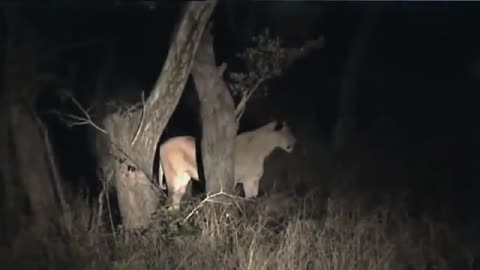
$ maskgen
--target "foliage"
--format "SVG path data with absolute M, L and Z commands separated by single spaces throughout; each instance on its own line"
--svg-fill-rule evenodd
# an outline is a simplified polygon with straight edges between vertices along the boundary
M 261 84 L 269 79 L 276 77 L 281 76 L 289 66 L 296 60 L 308 53 L 313 49 L 323 45 L 323 36 L 318 40 L 305 43 L 305 46 L 298 48 L 285 48 L 278 36 L 273 37 L 270 33 L 267 27 L 264 32 L 252 37 L 253 46 L 247 48 L 242 52 L 236 55 L 239 58 L 244 62 L 246 71 L 242 72 L 229 72 L 228 82 L 230 91 L 237 101 L 236 115 L 238 121 L 244 112 L 247 101 L 250 100 L 255 93 L 265 96 L 269 94 L 268 88 Z
M 281 75 L 283 71 L 289 62 L 289 56 L 288 49 L 282 47 L 279 37 L 272 37 L 267 27 L 263 33 L 252 37 L 253 47 L 248 47 L 242 52 L 235 55 L 244 62 L 246 70 L 245 72 L 230 72 L 229 75 L 230 82 L 229 86 L 234 96 L 241 96 L 257 88 L 257 85 L 265 80 Z M 265 87 L 261 90 L 268 91 Z

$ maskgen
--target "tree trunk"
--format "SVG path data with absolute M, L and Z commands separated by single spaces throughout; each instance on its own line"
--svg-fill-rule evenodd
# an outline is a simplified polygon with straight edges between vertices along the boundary
M 34 106 L 38 89 L 34 86 L 38 83 L 34 80 L 39 76 L 39 60 L 41 48 L 41 42 L 33 28 L 13 6 L 4 10 L 7 26 L 7 35 L 3 71 L 3 89 L 7 104 L 6 108 L 8 117 L 7 136 L 13 144 L 12 151 L 16 157 L 8 160 L 15 162 L 10 163 L 11 167 L 17 169 L 17 173 L 9 172 L 10 181 L 17 175 L 25 190 L 34 217 L 32 228 L 38 233 L 42 233 L 51 220 L 58 212 L 55 195 L 54 186 L 51 180 L 50 165 L 47 158 L 45 144 L 35 117 Z M 15 203 L 21 203 L 17 198 Z M 7 150 L 7 155 L 11 152 Z
M 17 226 L 18 216 L 15 212 L 23 207 L 16 193 L 16 187 L 14 179 L 13 168 L 11 160 L 11 156 L 12 152 L 10 143 L 11 141 L 9 120 L 10 116 L 9 109 L 10 105 L 8 96 L 5 89 L 0 89 L 1 96 L 0 101 L 0 123 L 2 124 L 2 128 L 0 128 L 0 161 L 0 183 L 3 187 L 2 202 L 2 214 L 4 217 L 0 229 L 6 234 L 2 234 L 2 237 L 5 236 L 7 241 L 11 239 L 11 230 Z M 2 88 L 4 88 L 3 80 L 4 70 L 4 65 L 1 65 L 0 73 L 2 77 Z M 2 57 L 4 51 L 2 49 Z
M 198 45 L 208 20 L 216 4 L 216 0 L 198 1 L 187 2 L 162 70 L 151 94 L 145 103 L 142 111 L 138 111 L 125 114 L 115 113 L 108 116 L 104 121 L 110 143 L 110 153 L 114 156 L 115 180 L 123 224 L 127 229 L 147 226 L 151 215 L 158 203 L 158 194 L 149 180 L 153 174 L 153 166 L 156 147 L 161 135 L 179 100 L 186 83 Z
M 16 103 L 11 105 L 10 109 L 12 133 L 14 140 L 17 165 L 19 176 L 26 191 L 30 202 L 30 206 L 34 217 L 34 224 L 33 228 L 38 232 L 43 232 L 50 221 L 58 212 L 53 185 L 49 171 L 50 170 L 45 149 L 45 145 L 38 126 L 33 115 L 34 112 L 28 109 L 26 105 Z
M 8 242 L 11 240 L 11 233 L 18 225 L 18 216 L 17 211 L 22 208 L 21 200 L 19 200 L 16 191 L 12 165 L 11 158 L 9 115 L 9 105 L 3 102 L 0 113 L 0 122 L 3 126 L 0 130 L 0 160 L 2 160 L 0 167 L 0 183 L 3 187 L 3 193 L 1 194 L 2 198 L 2 211 L 1 213 L 4 217 L 0 225 L 0 230 L 2 230 L 0 241 L 5 240 Z
M 367 53 L 367 49 L 369 39 L 373 31 L 376 21 L 379 16 L 382 6 L 381 4 L 372 4 L 367 10 L 363 16 L 354 36 L 348 57 L 344 69 L 344 73 L 339 92 L 340 92 L 338 103 L 338 111 L 337 122 L 334 131 L 334 148 L 342 145 L 348 140 L 348 136 L 352 134 L 355 128 L 355 122 L 356 104 L 358 96 L 358 88 L 356 85 L 361 66 L 362 61 Z
M 222 76 L 226 68 L 225 63 L 218 68 L 215 63 L 215 57 L 213 47 L 213 37 L 209 29 L 205 32 L 192 69 L 192 73 L 200 101 L 200 112 L 202 123 L 201 153 L 206 183 L 206 188 L 207 194 L 217 193 L 221 191 L 228 193 L 232 193 L 234 188 L 233 182 L 234 172 L 234 142 L 237 131 L 237 125 L 234 112 L 235 112 L 233 99 Z
M 98 108 L 99 119 L 103 116 L 107 115 L 108 111 L 108 107 L 103 105 L 107 100 L 107 91 L 110 87 L 111 82 L 113 78 L 113 74 L 115 63 L 115 54 L 116 50 L 115 43 L 110 39 L 109 42 L 102 47 L 103 57 L 99 60 L 101 61 L 100 66 L 96 75 L 94 97 L 92 100 L 94 107 Z M 98 171 L 97 176 L 102 182 L 102 189 L 106 189 L 105 192 L 110 192 L 110 190 L 114 185 L 114 181 L 112 181 L 114 172 L 114 161 L 109 153 L 110 142 L 108 136 L 103 136 L 95 129 L 91 128 L 87 132 L 89 138 L 90 150 L 92 154 L 96 157 Z

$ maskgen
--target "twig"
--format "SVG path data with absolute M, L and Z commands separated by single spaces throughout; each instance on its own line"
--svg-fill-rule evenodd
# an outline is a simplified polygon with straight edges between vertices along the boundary
M 103 207 L 104 197 L 103 199 L 105 190 L 103 187 L 100 193 L 99 192 L 98 201 L 99 205 L 98 208 L 96 224 L 95 228 L 95 232 L 98 232 L 102 222 Z
M 222 77 L 224 73 L 228 66 L 227 63 L 223 62 L 217 69 L 218 75 L 220 77 Z
M 106 196 L 107 206 L 109 217 L 109 219 L 111 227 L 112 232 L 114 236 L 115 242 L 117 242 L 117 236 L 115 231 L 114 224 L 113 220 L 111 206 L 110 204 L 109 193 L 107 189 Z
M 142 97 L 142 111 L 140 123 L 138 127 L 134 137 L 131 143 L 132 147 L 133 146 L 137 139 L 141 129 L 143 125 L 144 120 L 145 108 L 145 103 L 144 92 L 143 90 L 141 95 Z
M 100 180 L 102 183 L 102 190 L 100 194 L 99 195 L 99 206 L 98 221 L 102 220 L 101 219 L 101 212 L 104 211 L 99 209 L 103 209 L 103 198 L 104 196 L 107 203 L 107 209 L 109 217 L 110 224 L 115 243 L 117 243 L 117 237 L 114 226 L 112 214 L 109 197 L 109 194 L 106 182 L 108 182 L 110 178 L 111 178 L 113 173 L 111 173 L 106 179 L 102 177 Z
M 197 212 L 200 208 L 201 207 L 207 202 L 213 198 L 218 196 L 224 194 L 224 192 L 220 192 L 218 193 L 217 193 L 209 195 L 198 204 L 184 219 L 183 221 L 184 223 L 189 220 L 191 216 Z
M 123 113 L 122 111 L 122 116 L 124 116 L 136 110 L 138 106 L 139 107 L 143 105 L 139 103 L 138 103 L 130 106 L 123 105 L 125 106 L 123 107 L 127 107 L 125 111 Z M 144 104 L 143 107 L 145 107 Z M 143 96 L 143 91 L 142 94 Z
M 81 104 L 76 100 L 76 98 L 69 94 L 68 95 L 71 100 L 82 113 L 85 116 L 79 116 L 71 114 L 67 114 L 60 112 L 56 110 L 51 110 L 50 112 L 54 113 L 62 117 L 66 116 L 66 117 L 70 118 L 70 121 L 64 120 L 67 124 L 71 126 L 84 125 L 90 125 L 92 126 L 96 129 L 105 134 L 109 134 L 106 130 L 95 124 L 88 112 L 88 110 L 85 110 Z M 77 122 L 75 122 L 71 120 L 75 120 Z
M 106 134 L 108 134 L 108 132 L 94 123 L 89 114 L 81 105 L 76 99 L 75 97 L 71 96 L 70 97 L 72 101 L 81 111 L 84 115 L 85 117 L 83 120 L 90 124 L 98 130 Z M 83 118 L 77 117 L 76 118 L 81 120 Z
M 212 199 L 221 195 L 223 195 L 231 198 L 238 199 L 249 200 L 238 196 L 236 196 L 232 195 L 224 192 L 225 191 L 221 191 L 210 195 L 209 195 L 198 204 L 184 219 L 183 221 L 184 223 L 194 215 L 205 203 L 210 202 L 218 202 L 216 201 L 212 201 Z
M 253 87 L 249 89 L 244 92 L 242 92 L 242 97 L 240 101 L 235 110 L 235 114 L 237 122 L 239 122 L 245 110 L 247 101 L 248 101 L 256 90 L 257 90 L 261 83 L 270 78 L 271 77 L 262 77 L 257 80 L 257 81 Z

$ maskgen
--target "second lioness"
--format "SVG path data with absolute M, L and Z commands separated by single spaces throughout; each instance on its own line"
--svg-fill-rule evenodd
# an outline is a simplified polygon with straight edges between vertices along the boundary
M 285 122 L 281 122 L 273 121 L 257 129 L 237 135 L 235 142 L 235 153 L 234 184 L 243 183 L 245 198 L 257 197 L 259 188 L 259 181 L 263 174 L 264 161 L 277 146 L 288 152 L 292 151 L 296 141 L 289 128 Z M 190 136 L 180 136 L 169 139 L 160 146 L 160 160 L 159 179 L 162 184 L 163 173 L 165 173 L 166 182 L 172 202 L 172 208 L 177 209 L 189 183 L 190 179 L 199 180 L 196 158 L 195 138 Z

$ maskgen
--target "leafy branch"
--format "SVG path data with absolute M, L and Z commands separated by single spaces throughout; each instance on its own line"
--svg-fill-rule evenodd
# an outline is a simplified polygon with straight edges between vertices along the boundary
M 246 48 L 243 52 L 235 55 L 245 63 L 246 72 L 229 72 L 229 88 L 234 98 L 238 99 L 237 105 L 235 111 L 236 120 L 239 122 L 245 110 L 247 103 L 258 90 L 260 88 L 264 96 L 268 95 L 268 88 L 262 85 L 266 80 L 283 75 L 285 71 L 292 63 L 314 50 L 323 47 L 324 43 L 323 36 L 316 40 L 310 41 L 300 48 L 284 48 L 278 36 L 273 37 L 270 33 L 267 27 L 264 32 L 258 35 L 252 37 L 253 46 Z

